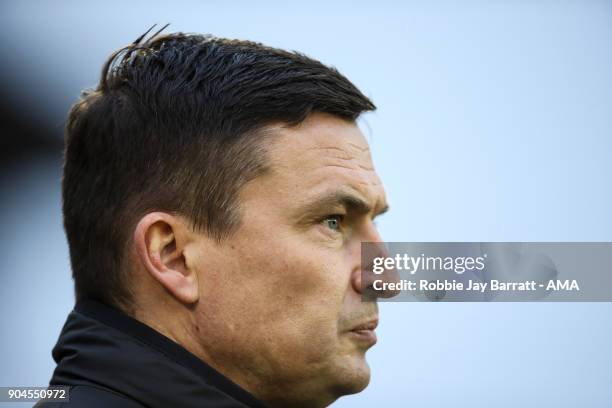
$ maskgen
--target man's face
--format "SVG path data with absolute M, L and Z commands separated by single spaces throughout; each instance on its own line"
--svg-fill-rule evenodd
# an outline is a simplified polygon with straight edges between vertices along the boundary
M 369 370 L 364 354 L 376 341 L 373 328 L 378 318 L 376 302 L 361 302 L 360 274 L 360 242 L 381 240 L 372 219 L 386 208 L 384 188 L 373 167 L 367 142 L 356 125 L 326 114 L 315 114 L 295 128 L 277 127 L 267 143 L 270 172 L 244 185 L 240 194 L 241 228 L 222 244 L 206 244 L 194 258 L 193 265 L 198 272 L 200 299 L 195 312 L 202 347 L 212 365 L 258 396 L 274 405 L 302 402 L 307 406 L 327 405 L 340 396 L 362 390 L 369 382 Z

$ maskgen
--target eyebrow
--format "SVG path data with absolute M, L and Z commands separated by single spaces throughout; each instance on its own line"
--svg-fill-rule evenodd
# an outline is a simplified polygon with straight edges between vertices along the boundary
M 363 215 L 374 212 L 373 217 L 381 215 L 389 210 L 389 206 L 387 205 L 378 210 L 374 210 L 366 201 L 356 194 L 344 191 L 331 191 L 320 196 L 300 208 L 300 213 L 309 216 L 317 215 L 324 211 L 329 211 L 330 208 L 334 208 L 340 206 L 345 208 L 347 212 Z

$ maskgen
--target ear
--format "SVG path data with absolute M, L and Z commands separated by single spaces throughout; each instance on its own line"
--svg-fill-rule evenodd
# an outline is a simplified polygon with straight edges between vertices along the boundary
M 139 221 L 134 231 L 134 242 L 138 258 L 149 274 L 175 297 L 179 301 L 186 304 L 192 304 L 197 302 L 199 296 L 197 275 L 195 270 L 189 268 L 184 253 L 188 237 L 188 225 L 184 219 L 162 212 L 154 212 L 146 215 Z

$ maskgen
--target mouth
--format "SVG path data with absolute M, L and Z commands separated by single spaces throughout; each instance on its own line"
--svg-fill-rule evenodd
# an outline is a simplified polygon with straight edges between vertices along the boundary
M 377 343 L 377 338 L 375 330 L 378 325 L 378 319 L 376 318 L 364 323 L 359 325 L 351 329 L 349 332 L 353 337 L 359 341 L 372 346 Z

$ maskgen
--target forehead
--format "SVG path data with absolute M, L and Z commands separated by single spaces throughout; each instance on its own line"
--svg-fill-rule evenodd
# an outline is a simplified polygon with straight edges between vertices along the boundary
M 308 199 L 312 196 L 331 190 L 341 190 L 357 194 L 374 208 L 382 208 L 387 205 L 383 186 L 373 166 L 369 145 L 357 124 L 326 114 L 314 113 L 297 127 L 278 127 L 273 129 L 274 136 L 268 150 L 268 157 L 272 175 L 276 180 L 278 189 L 287 189 L 286 193 L 299 201 Z

